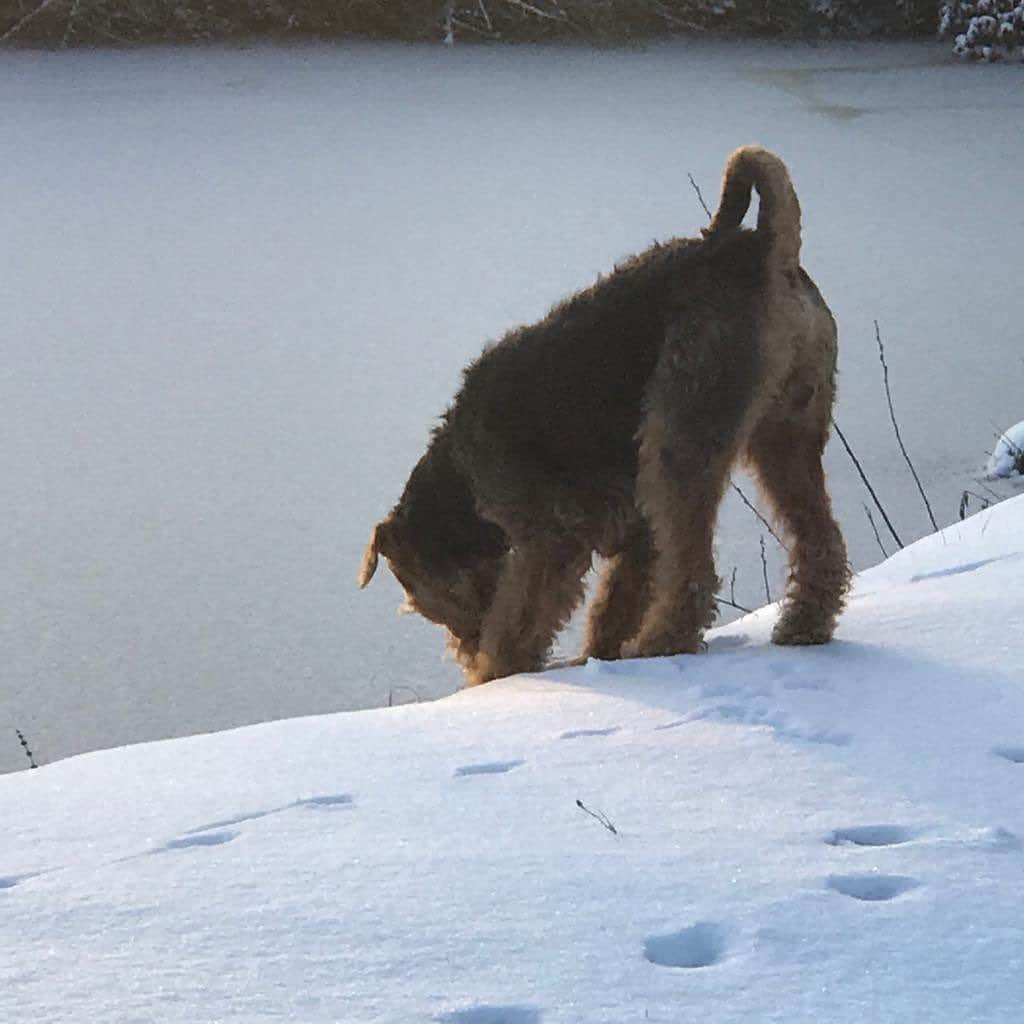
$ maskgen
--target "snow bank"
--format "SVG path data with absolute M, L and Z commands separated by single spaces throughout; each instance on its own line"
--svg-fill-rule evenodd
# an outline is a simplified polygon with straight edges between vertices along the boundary
M 948 1021 L 1001 1024 L 1017 1018 L 1024 995 L 1024 928 L 1016 895 L 1023 863 L 1024 677 L 1024 499 L 1018 497 L 915 545 L 860 579 L 835 643 L 819 649 L 785 650 L 770 646 L 771 608 L 714 631 L 706 656 L 601 664 L 496 682 L 429 704 L 284 722 L 91 754 L 0 779 L 0 943 L 0 1019 L 58 1022 L 358 1022 L 362 1024 L 621 1024 L 625 1021 L 781 1022 Z

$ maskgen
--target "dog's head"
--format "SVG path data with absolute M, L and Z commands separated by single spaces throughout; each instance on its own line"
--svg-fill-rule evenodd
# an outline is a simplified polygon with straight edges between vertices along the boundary
M 446 449 L 434 444 L 413 471 L 401 500 L 392 512 L 374 527 L 359 573 L 360 589 L 370 583 L 382 555 L 407 596 L 400 611 L 417 613 L 449 630 L 451 648 L 461 662 L 471 658 L 475 654 L 484 615 L 492 603 L 500 570 L 508 545 L 503 532 L 477 515 L 465 482 L 454 472 Z
M 401 513 L 392 513 L 374 527 L 359 573 L 359 587 L 365 587 L 374 575 L 381 555 L 385 558 L 394 576 L 405 592 L 405 600 L 399 611 L 405 613 L 414 612 L 447 629 L 450 635 L 450 645 L 460 661 L 475 654 L 484 615 L 492 602 L 504 552 L 504 546 L 494 545 L 491 550 L 474 552 L 461 544 L 440 558 L 435 543 L 417 543 L 416 530 Z

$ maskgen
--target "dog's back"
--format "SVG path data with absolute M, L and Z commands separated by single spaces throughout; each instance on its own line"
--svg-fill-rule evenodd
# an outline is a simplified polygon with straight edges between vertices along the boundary
M 720 379 L 705 389 L 706 418 L 726 414 L 762 371 L 757 323 L 771 268 L 799 273 L 800 210 L 783 163 L 761 147 L 744 147 L 727 164 L 721 207 L 702 239 L 678 239 L 656 245 L 618 266 L 614 272 L 553 308 L 542 321 L 515 329 L 489 348 L 466 370 L 463 387 L 446 416 L 457 460 L 471 480 L 479 505 L 486 509 L 535 509 L 537 496 L 546 495 L 552 512 L 570 531 L 632 506 L 638 454 L 637 439 L 653 374 L 669 338 L 687 347 L 680 335 L 711 322 L 726 341 L 714 355 Z M 760 191 L 761 209 L 756 232 L 740 228 L 754 187 Z

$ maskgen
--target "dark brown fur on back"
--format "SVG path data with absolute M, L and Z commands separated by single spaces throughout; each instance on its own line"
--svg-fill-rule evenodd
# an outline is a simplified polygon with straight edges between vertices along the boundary
M 710 551 L 716 512 L 733 461 L 743 457 L 760 480 L 792 542 L 791 589 L 774 637 L 777 642 L 816 643 L 830 638 L 847 584 L 845 550 L 831 514 L 820 465 L 834 393 L 835 328 L 827 308 L 799 263 L 799 207 L 782 163 L 762 149 L 748 147 L 735 153 L 727 167 L 720 210 L 702 239 L 681 239 L 654 246 L 553 309 L 543 321 L 511 331 L 465 370 L 464 382 L 391 514 L 374 531 L 359 581 L 365 586 L 383 553 L 406 592 L 410 607 L 448 628 L 451 644 L 471 683 L 544 665 L 553 638 L 583 596 L 582 581 L 595 551 L 610 558 L 590 613 L 586 655 L 608 658 L 694 651 L 714 612 L 715 575 Z M 762 210 L 756 232 L 739 228 L 753 185 L 760 190 Z

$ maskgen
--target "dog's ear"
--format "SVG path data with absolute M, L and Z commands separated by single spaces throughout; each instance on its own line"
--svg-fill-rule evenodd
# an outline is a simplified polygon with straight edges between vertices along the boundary
M 391 518 L 380 521 L 375 527 L 363 556 L 358 579 L 358 585 L 361 590 L 370 582 L 376 571 L 380 553 L 386 553 L 385 549 L 390 534 Z

